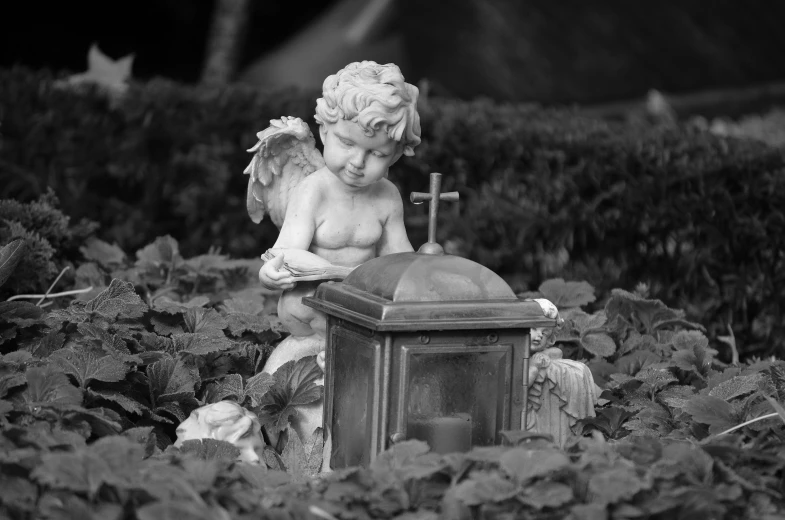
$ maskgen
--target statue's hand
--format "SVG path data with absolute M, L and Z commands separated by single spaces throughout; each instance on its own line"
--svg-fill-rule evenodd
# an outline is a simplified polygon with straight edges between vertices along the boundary
M 272 290 L 286 290 L 294 288 L 296 284 L 294 279 L 288 271 L 281 269 L 284 262 L 284 253 L 278 253 L 273 259 L 266 262 L 259 271 L 259 279 L 263 286 Z

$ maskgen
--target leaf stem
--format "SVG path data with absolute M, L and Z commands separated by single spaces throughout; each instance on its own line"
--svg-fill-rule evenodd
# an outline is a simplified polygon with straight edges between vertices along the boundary
M 62 277 L 70 268 L 70 266 L 65 266 L 61 271 L 54 281 L 50 286 L 45 293 L 35 305 L 38 306 L 45 300 Z
M 79 294 L 86 293 L 93 290 L 93 286 L 89 286 L 89 287 L 81 289 L 77 289 L 58 293 L 36 294 L 28 294 L 16 295 L 11 297 L 6 300 L 11 301 L 19 299 L 34 299 L 41 298 L 41 300 L 49 298 L 55 298 L 65 296 L 69 296 Z
M 718 434 L 713 437 L 718 437 L 732 432 L 743 427 L 756 422 L 767 419 L 777 417 L 779 414 L 775 412 L 761 416 L 755 418 L 733 427 Z

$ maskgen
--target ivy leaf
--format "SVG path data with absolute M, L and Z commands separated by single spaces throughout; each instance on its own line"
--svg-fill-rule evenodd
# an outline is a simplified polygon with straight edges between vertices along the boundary
M 699 331 L 681 331 L 673 338 L 672 342 L 678 350 L 672 354 L 671 363 L 678 368 L 696 373 L 700 376 L 706 376 L 717 351 L 708 347 L 708 339 Z
M 204 438 L 184 441 L 179 449 L 181 453 L 192 455 L 204 460 L 236 460 L 240 455 L 240 449 L 228 442 L 214 439 Z
M 561 278 L 547 280 L 540 285 L 538 292 L 542 294 L 544 298 L 548 299 L 559 309 L 574 307 L 581 307 L 596 300 L 593 287 L 585 281 L 577 282 L 572 281 L 566 282 Z
M 244 396 L 250 399 L 252 408 L 260 405 L 264 396 L 276 381 L 273 376 L 264 372 L 260 372 L 247 380 L 245 384 Z
M 213 520 L 217 518 L 221 518 L 225 516 L 205 505 L 184 500 L 172 501 L 174 500 L 164 500 L 149 503 L 136 509 L 135 513 L 137 518 L 141 520 Z
M 388 449 L 379 455 L 371 465 L 371 469 L 376 473 L 388 474 L 405 466 L 411 464 L 417 459 L 431 450 L 427 442 L 411 439 L 394 444 Z
M 135 443 L 141 445 L 144 449 L 144 456 L 149 457 L 153 455 L 157 447 L 157 439 L 153 426 L 149 426 L 145 427 L 136 427 L 127 429 L 122 432 L 122 435 Z
M 184 393 L 194 396 L 195 386 L 200 381 L 198 371 L 193 368 L 189 368 L 182 359 L 175 360 L 170 357 L 166 357 L 148 366 L 146 371 L 151 394 L 155 400 L 164 395 Z
M 16 326 L 11 326 L 10 328 L 0 329 L 0 346 L 7 342 L 11 341 L 13 339 L 17 336 L 18 330 Z
M 624 354 L 631 352 L 639 352 L 648 351 L 660 355 L 667 353 L 669 356 L 672 349 L 670 345 L 666 345 L 660 344 L 651 334 L 640 334 L 637 330 L 631 329 L 627 338 L 623 343 L 620 352 Z M 614 321 L 618 322 L 618 319 Z
M 158 269 L 162 267 L 174 268 L 183 262 L 180 255 L 178 242 L 167 234 L 166 236 L 158 237 L 153 243 L 149 244 L 136 252 L 137 259 L 136 266 L 145 269 Z
M 215 391 L 215 401 L 221 401 L 228 397 L 234 397 L 241 398 L 240 403 L 242 403 L 242 399 L 244 396 L 242 376 L 238 374 L 227 374 L 217 385 Z
M 616 345 L 612 338 L 603 332 L 591 332 L 585 334 L 580 338 L 581 344 L 586 350 L 596 356 L 606 358 L 612 356 L 616 351 Z
M 106 382 L 115 382 L 123 380 L 129 371 L 127 365 L 120 360 L 110 355 L 101 356 L 93 348 L 64 348 L 53 353 L 50 357 L 51 362 L 66 374 L 72 375 L 77 381 L 80 387 L 85 388 L 91 381 L 96 380 Z
M 180 423 L 181 423 L 187 419 L 188 415 L 181 405 L 176 399 L 172 401 L 166 401 L 159 404 L 154 410 L 154 414 L 166 413 L 172 416 Z M 179 396 L 182 394 L 176 394 Z
M 469 478 L 459 483 L 454 489 L 454 494 L 460 501 L 469 506 L 473 506 L 490 503 L 497 503 L 512 498 L 517 494 L 518 490 L 517 486 L 512 482 L 499 476 L 498 472 L 484 471 L 474 471 L 469 476 Z
M 620 289 L 612 289 L 611 297 L 605 307 L 605 311 L 609 321 L 618 316 L 634 327 L 638 332 L 650 334 L 662 327 L 674 324 L 680 324 L 690 326 L 694 325 L 684 321 L 685 313 L 681 310 L 670 309 L 660 300 L 647 299 Z
M 324 376 L 316 363 L 316 356 L 308 356 L 295 361 L 290 361 L 281 366 L 273 375 L 274 383 L 264 395 L 260 404 L 259 415 L 264 417 L 265 424 L 270 424 L 277 430 L 283 430 L 288 424 L 290 416 L 294 415 L 297 406 L 313 403 L 322 398 L 323 386 L 318 385 L 314 382 Z
M 575 504 L 570 509 L 571 514 L 568 518 L 572 519 L 589 520 L 607 520 L 609 517 L 606 504 L 588 503 L 590 504 Z
M 221 310 L 228 315 L 233 313 L 251 315 L 256 316 L 260 316 L 264 314 L 265 308 L 263 304 L 257 301 L 237 298 L 232 298 L 224 301 L 221 305 Z
M 556 508 L 565 505 L 573 499 L 573 492 L 570 486 L 558 482 L 546 481 L 541 481 L 529 486 L 527 486 L 524 493 L 519 495 L 519 499 L 526 504 L 540 510 L 546 507 Z
M 0 377 L 0 399 L 5 398 L 9 391 L 13 388 L 21 386 L 27 383 L 27 378 L 26 380 L 25 374 L 19 373 L 10 373 Z
M 66 338 L 64 333 L 53 331 L 51 331 L 43 337 L 38 345 L 31 348 L 32 355 L 38 358 L 47 358 L 54 352 L 62 348 Z
M 85 244 L 78 249 L 87 260 L 94 261 L 106 268 L 111 269 L 121 266 L 124 263 L 126 256 L 122 249 L 116 244 L 110 244 L 92 236 L 86 240 Z
M 27 370 L 26 375 L 28 387 L 24 394 L 27 402 L 31 405 L 35 405 L 45 403 L 55 404 L 78 405 L 82 403 L 83 396 L 81 391 L 70 383 L 67 376 L 65 374 L 55 371 L 51 365 L 44 368 L 32 368 Z
M 292 475 L 294 480 L 301 480 L 305 477 L 312 477 L 318 474 L 321 466 L 324 446 L 324 437 L 322 428 L 316 429 L 306 443 L 302 442 L 298 434 L 290 427 L 287 438 L 287 443 L 281 455 L 283 461 L 287 472 Z
M 785 408 L 776 400 L 769 396 L 764 396 L 783 422 L 785 424 Z
M 643 350 L 639 350 L 620 357 L 614 364 L 618 371 L 618 372 L 630 375 L 634 375 L 644 368 L 661 362 L 662 361 L 661 357 L 649 351 Z
M 693 396 L 682 409 L 693 417 L 694 421 L 710 425 L 710 433 L 718 433 L 736 425 L 736 421 L 733 408 L 729 403 L 717 397 L 709 396 Z
M 247 332 L 252 332 L 256 334 L 266 334 L 270 337 L 264 337 L 263 340 L 271 341 L 281 336 L 273 330 L 268 317 L 264 316 L 233 312 L 226 315 L 227 323 L 227 327 L 231 335 L 238 337 Z
M 152 316 L 150 320 L 156 333 L 165 336 L 170 336 L 176 334 L 181 334 L 185 332 L 182 326 L 183 321 L 182 316 L 178 315 L 173 316 L 162 315 L 158 316 Z
M 17 238 L 0 248 L 0 286 L 2 286 L 10 277 L 16 268 L 19 262 L 23 257 L 26 250 L 26 244 L 25 240 L 21 238 Z
M 218 337 L 200 333 L 183 333 L 181 334 L 175 334 L 172 338 L 175 352 L 184 352 L 194 355 L 204 355 L 227 350 L 233 347 L 235 343 L 224 336 Z
M 98 390 L 88 389 L 87 391 L 88 395 L 109 401 L 115 403 L 128 412 L 133 414 L 142 415 L 146 412 L 151 411 L 148 407 L 142 404 L 138 401 L 121 393 L 105 390 Z
M 213 309 L 207 309 L 200 307 L 193 307 L 188 309 L 184 316 L 184 320 L 187 332 L 194 333 L 198 333 L 206 335 L 223 337 L 223 330 L 227 327 L 228 323 L 226 319 Z
M 16 476 L 0 474 L 0 502 L 12 510 L 23 510 L 30 514 L 38 498 L 38 490 L 37 486 L 26 478 Z M 32 517 L 32 515 L 26 515 L 25 516 Z
M 577 309 L 577 312 L 568 313 L 569 318 L 579 335 L 582 335 L 592 330 L 601 328 L 606 323 L 607 319 L 603 311 L 600 311 L 594 314 L 589 314 Z
M 189 309 L 197 307 L 202 307 L 206 305 L 211 301 L 207 296 L 197 296 L 186 302 L 177 302 L 165 296 L 154 299 L 153 306 L 156 311 L 172 315 L 183 314 Z
M 520 448 L 516 448 L 506 451 L 502 456 L 500 462 L 501 469 L 507 474 L 516 480 L 519 484 L 523 485 L 532 479 L 545 476 L 551 473 L 568 466 L 570 463 L 569 458 L 561 452 L 550 450 L 531 450 Z
M 118 279 L 113 279 L 109 287 L 92 300 L 86 303 L 85 310 L 90 313 L 95 313 L 107 318 L 113 319 L 122 314 L 124 318 L 137 318 L 142 316 L 147 309 L 146 305 L 136 293 L 132 284 Z
M 29 302 L 19 301 L 5 301 L 0 303 L 0 318 L 5 321 L 23 327 L 33 326 L 41 323 L 40 319 L 44 313 L 43 309 Z
M 688 385 L 674 385 L 665 389 L 658 394 L 658 398 L 672 408 L 683 408 L 696 393 L 695 387 Z
M 763 376 L 759 373 L 743 376 L 738 376 L 726 381 L 720 383 L 710 390 L 708 396 L 716 397 L 725 401 L 729 401 L 735 398 L 758 390 Z
M 69 453 L 65 452 L 54 452 L 46 453 L 42 456 L 40 465 L 33 470 L 30 477 L 42 484 L 58 489 L 63 489 L 78 492 L 85 492 L 92 496 L 107 479 L 111 477 L 111 472 L 107 464 L 99 456 L 83 451 Z
M 785 402 L 785 366 L 779 366 L 773 365 L 769 367 L 767 371 L 775 391 L 777 400 L 780 401 Z
M 678 380 L 669 370 L 655 366 L 650 366 L 639 371 L 633 378 L 640 381 L 650 386 L 653 392 L 657 392 L 666 386 Z
M 594 501 L 607 504 L 614 504 L 623 500 L 629 500 L 640 491 L 648 487 L 638 476 L 635 471 L 629 468 L 619 467 L 597 472 L 589 478 L 588 490 L 594 497 Z

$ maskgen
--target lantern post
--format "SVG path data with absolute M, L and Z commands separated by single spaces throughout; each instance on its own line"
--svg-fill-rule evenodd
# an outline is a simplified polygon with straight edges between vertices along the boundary
M 425 440 L 435 452 L 466 451 L 476 446 L 500 444 L 502 430 L 520 429 L 526 418 L 531 327 L 555 327 L 556 319 L 547 317 L 538 303 L 517 298 L 508 284 L 492 271 L 473 261 L 446 253 L 436 241 L 436 226 L 440 201 L 458 201 L 458 192 L 441 193 L 441 174 L 432 173 L 429 193 L 414 192 L 409 199 L 415 203 L 429 202 L 429 240 L 415 253 L 399 253 L 376 258 L 358 267 L 341 282 L 322 283 L 312 297 L 303 298 L 303 303 L 327 314 L 324 425 L 327 444 L 331 445 L 327 459 L 333 469 L 369 463 L 392 444 L 407 439 Z

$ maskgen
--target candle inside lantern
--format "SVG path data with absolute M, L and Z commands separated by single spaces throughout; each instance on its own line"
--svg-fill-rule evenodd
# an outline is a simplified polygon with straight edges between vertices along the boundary
M 414 415 L 409 417 L 407 429 L 407 438 L 426 441 L 433 451 L 441 454 L 455 452 L 465 452 L 470 450 L 472 445 L 472 416 L 467 413 L 458 413 L 450 416 L 430 416 Z

